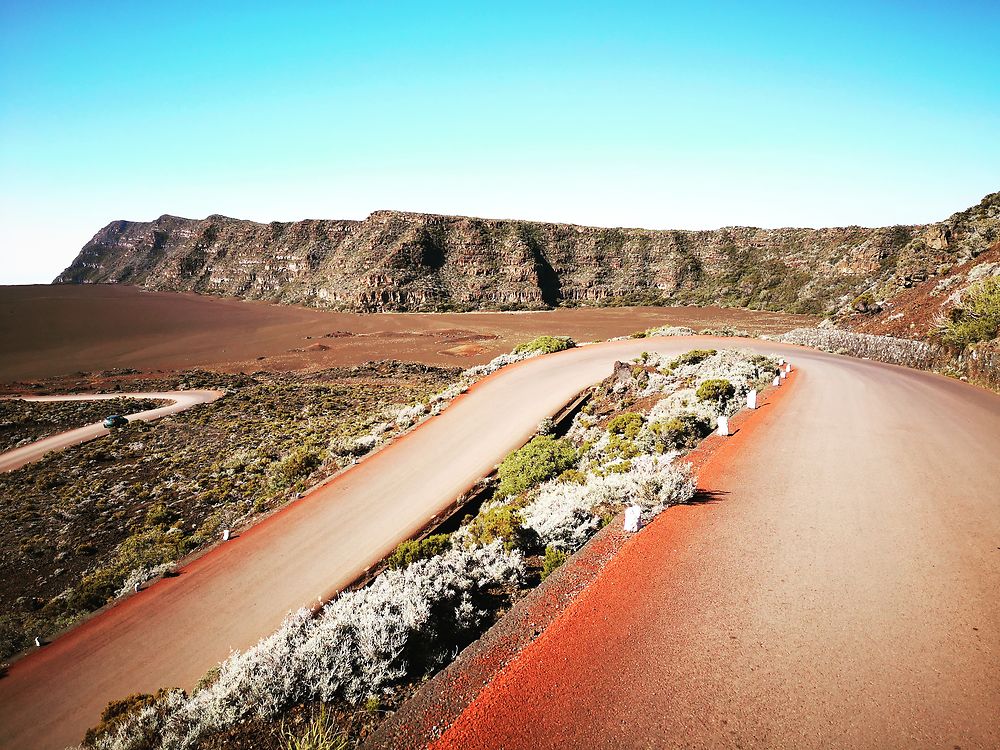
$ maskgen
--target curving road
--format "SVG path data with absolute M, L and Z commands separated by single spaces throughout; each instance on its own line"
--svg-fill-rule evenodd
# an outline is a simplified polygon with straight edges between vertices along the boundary
M 529 750 L 557 748 L 1000 748 L 1000 397 L 941 377 L 857 361 L 796 353 L 797 380 L 773 410 L 764 410 L 745 433 L 735 435 L 709 463 L 699 482 L 717 501 L 673 508 L 628 543 L 588 589 L 534 642 L 501 671 L 445 733 L 433 750 Z
M 109 400 L 123 398 L 149 399 L 171 401 L 167 405 L 129 415 L 128 420 L 150 421 L 186 410 L 196 405 L 213 401 L 225 394 L 220 390 L 184 390 L 175 391 L 135 393 L 83 394 L 20 397 L 20 400 L 40 402 Z M 0 472 L 12 471 L 39 460 L 50 452 L 64 449 L 109 434 L 100 422 L 57 434 L 0 454 Z
M 799 367 L 798 384 L 778 408 L 785 418 L 757 436 L 716 481 L 734 500 L 707 506 L 713 535 L 686 537 L 646 555 L 651 578 L 629 578 L 629 605 L 644 616 L 643 627 L 624 632 L 611 620 L 600 648 L 622 649 L 633 635 L 641 645 L 627 670 L 613 649 L 604 654 L 606 670 L 590 669 L 588 677 L 624 691 L 595 693 L 605 700 L 573 735 L 575 684 L 537 693 L 566 709 L 545 739 L 561 742 L 577 736 L 616 746 L 610 727 L 622 706 L 638 728 L 630 737 L 643 745 L 659 745 L 660 731 L 634 709 L 639 685 L 665 698 L 686 675 L 695 685 L 679 693 L 695 702 L 678 715 L 695 732 L 700 715 L 721 722 L 724 707 L 739 706 L 762 720 L 783 712 L 806 728 L 810 703 L 828 707 L 812 714 L 833 737 L 848 736 L 878 707 L 890 718 L 886 736 L 895 738 L 901 715 L 917 717 L 922 708 L 961 709 L 971 722 L 997 703 L 997 617 L 1000 456 L 1000 398 L 945 378 L 759 341 L 696 337 L 615 342 L 591 346 L 519 363 L 487 378 L 434 419 L 306 497 L 188 565 L 179 577 L 162 580 L 15 663 L 0 684 L 0 747 L 51 748 L 76 743 L 109 699 L 170 685 L 189 686 L 233 648 L 245 648 L 275 628 L 288 611 L 331 596 L 449 504 L 582 388 L 608 375 L 612 363 L 646 350 L 673 353 L 704 346 L 741 346 L 789 355 Z M 680 577 L 714 630 L 669 635 L 683 646 L 661 654 L 659 627 L 686 606 L 682 597 L 658 598 L 673 578 Z M 726 668 L 721 651 L 713 663 L 727 671 L 701 678 L 695 666 L 726 645 L 731 634 L 741 647 Z M 774 659 L 744 646 L 758 632 L 773 638 Z M 740 694 L 738 678 L 748 670 L 762 680 L 750 687 L 779 691 Z M 524 737 L 499 720 L 494 737 Z M 635 580 L 660 587 L 637 599 Z M 663 563 L 683 551 L 686 563 L 671 569 Z M 773 746 L 779 735 L 753 735 Z M 614 616 L 635 623 L 627 607 Z M 585 644 L 582 652 L 592 656 L 599 648 Z M 650 713 L 666 726 L 670 715 Z M 855 724 L 850 710 L 865 708 Z M 521 715 L 538 715 L 537 704 Z

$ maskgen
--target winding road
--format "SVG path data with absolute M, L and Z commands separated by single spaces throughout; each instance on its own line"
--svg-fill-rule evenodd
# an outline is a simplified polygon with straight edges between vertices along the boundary
M 212 390 L 183 390 L 177 391 L 135 393 L 81 394 L 19 397 L 19 400 L 38 402 L 109 400 L 124 398 L 162 400 L 172 402 L 163 406 L 129 415 L 128 420 L 151 421 L 186 410 L 196 405 L 213 401 L 224 395 L 222 391 Z M 109 430 L 100 422 L 60 433 L 0 454 L 0 472 L 12 471 L 42 458 L 49 452 L 60 450 L 107 435 Z
M 990 745 L 1000 701 L 1000 612 L 1000 397 L 942 377 L 762 341 L 695 337 L 608 342 L 522 362 L 483 380 L 445 411 L 336 479 L 186 566 L 179 577 L 159 581 L 15 663 L 0 684 L 0 747 L 55 748 L 76 742 L 110 699 L 167 685 L 192 686 L 211 665 L 275 629 L 288 611 L 333 595 L 448 505 L 579 391 L 609 374 L 612 363 L 648 351 L 679 353 L 693 348 L 739 346 L 788 356 L 798 368 L 796 385 L 751 434 L 735 435 L 730 461 L 709 467 L 700 484 L 722 501 L 672 510 L 642 533 L 561 618 L 480 696 L 442 740 L 453 747 L 869 746 Z

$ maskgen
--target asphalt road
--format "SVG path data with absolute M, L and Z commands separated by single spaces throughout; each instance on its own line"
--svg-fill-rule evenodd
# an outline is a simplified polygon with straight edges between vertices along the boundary
M 600 577 L 532 644 L 491 681 L 433 748 L 491 749 L 594 748 L 1000 748 L 1000 397 L 941 377 L 852 360 L 796 352 L 797 380 L 786 396 L 748 434 L 731 437 L 726 455 L 708 463 L 699 485 L 715 498 L 707 504 L 672 508 L 627 544 Z
M 127 416 L 128 420 L 150 421 L 186 410 L 197 404 L 212 402 L 222 396 L 224 392 L 213 390 L 184 390 L 180 391 L 137 393 L 86 394 L 22 397 L 22 400 L 41 402 L 95 400 L 106 400 L 122 398 L 138 398 L 171 401 L 167 405 Z M 0 454 L 0 472 L 12 471 L 40 459 L 49 452 L 63 449 L 109 434 L 100 422 L 57 434 Z
M 783 691 L 756 694 L 742 712 L 765 718 L 771 701 L 795 698 L 788 711 L 832 690 L 831 710 L 811 715 L 832 733 L 855 705 L 899 719 L 899 708 L 877 704 L 902 669 L 874 669 L 900 662 L 919 685 L 927 670 L 938 670 L 935 685 L 949 685 L 957 670 L 966 677 L 962 685 L 925 699 L 908 691 L 907 715 L 932 702 L 945 711 L 933 698 L 966 696 L 965 713 L 996 706 L 997 485 L 1000 478 L 1000 398 L 942 378 L 768 343 L 698 338 L 615 341 L 523 362 L 484 380 L 442 414 L 271 518 L 190 563 L 177 578 L 162 580 L 19 661 L 0 682 L 0 747 L 51 748 L 75 743 L 110 699 L 173 685 L 188 687 L 232 649 L 247 647 L 277 627 L 286 612 L 333 595 L 448 505 L 577 392 L 609 374 L 612 363 L 648 351 L 679 352 L 698 347 L 746 345 L 763 351 L 786 352 L 800 368 L 800 385 L 782 405 L 784 426 L 762 434 L 719 480 L 732 499 L 691 509 L 717 508 L 693 547 L 685 567 L 664 563 L 676 550 L 658 549 L 645 561 L 660 577 L 629 577 L 628 598 L 614 616 L 631 630 L 607 622 L 608 641 L 575 642 L 580 685 L 614 686 L 623 692 L 598 691 L 606 702 L 578 721 L 571 698 L 589 696 L 570 682 L 554 693 L 552 712 L 564 711 L 568 734 L 549 734 L 548 740 L 584 736 L 606 746 L 622 746 L 596 717 L 606 717 L 620 731 L 622 708 L 646 745 L 664 736 L 632 707 L 640 694 L 670 698 L 677 680 L 689 674 L 706 718 L 722 720 L 725 707 L 738 707 L 739 691 L 731 687 L 716 704 L 718 681 L 691 668 L 733 636 L 741 644 L 762 628 L 773 636 L 774 661 L 751 649 L 726 668 L 735 680 L 752 657 Z M 715 627 L 708 642 L 654 628 L 691 609 L 679 596 L 664 605 L 659 587 L 686 575 Z M 536 702 L 497 724 L 495 748 L 527 715 L 537 716 L 544 706 Z M 822 673 L 831 652 L 864 672 Z M 808 687 L 809 673 L 828 678 Z M 594 731 L 574 736 L 573 724 Z M 652 712 L 665 727 L 671 716 Z M 892 636 L 893 652 L 880 648 Z M 807 693 L 791 695 L 801 682 Z

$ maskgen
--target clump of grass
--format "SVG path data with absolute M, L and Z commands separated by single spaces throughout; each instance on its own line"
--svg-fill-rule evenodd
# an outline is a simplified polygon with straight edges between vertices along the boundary
M 348 737 L 338 727 L 326 710 L 325 706 L 321 705 L 320 710 L 315 714 L 306 727 L 304 732 L 298 733 L 286 730 L 284 736 L 284 750 L 345 750 L 348 746 Z

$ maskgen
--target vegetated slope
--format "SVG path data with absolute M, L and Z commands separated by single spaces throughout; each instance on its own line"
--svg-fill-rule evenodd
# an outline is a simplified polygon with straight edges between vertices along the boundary
M 974 292 L 991 277 L 1000 276 L 1000 192 L 988 196 L 979 204 L 923 231 L 902 249 L 894 266 L 889 273 L 875 279 L 840 313 L 839 322 L 862 332 L 914 338 L 934 337 L 954 317 L 953 311 L 963 308 L 970 286 Z
M 358 311 L 394 311 L 508 308 L 525 309 L 578 304 L 717 304 L 794 312 L 822 313 L 849 301 L 873 280 L 891 274 L 913 241 L 940 225 L 878 228 L 772 229 L 737 227 L 708 231 L 608 229 L 570 225 L 379 211 L 362 221 L 323 220 L 262 224 L 214 215 L 199 221 L 165 215 L 152 222 L 114 221 L 95 235 L 56 283 L 125 283 L 158 290 L 182 290 Z

